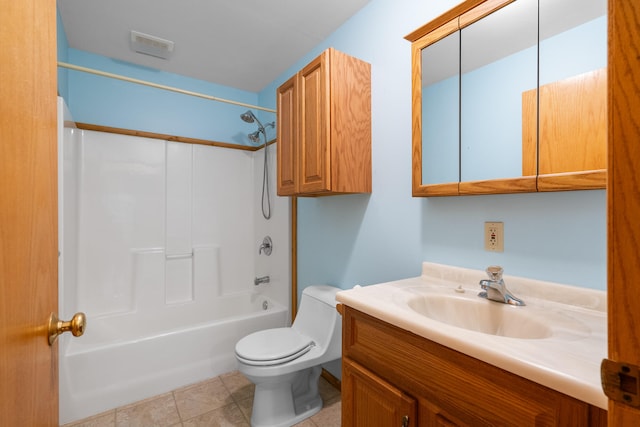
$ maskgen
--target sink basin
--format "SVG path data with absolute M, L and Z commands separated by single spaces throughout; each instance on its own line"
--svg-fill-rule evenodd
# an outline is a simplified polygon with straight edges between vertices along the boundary
M 487 334 L 506 337 L 524 339 L 540 339 L 552 336 L 552 328 L 542 320 L 537 319 L 527 312 L 527 307 L 518 307 L 494 302 L 479 298 L 473 299 L 448 295 L 424 295 L 412 298 L 408 302 L 409 308 L 419 314 L 434 320 L 453 326 Z

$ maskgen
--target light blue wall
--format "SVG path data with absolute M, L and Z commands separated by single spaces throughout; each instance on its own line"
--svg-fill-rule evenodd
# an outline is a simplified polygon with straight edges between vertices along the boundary
M 606 205 L 604 191 L 420 199 L 411 197 L 411 78 L 410 43 L 402 37 L 458 3 L 454 0 L 427 2 L 420 0 L 372 0 L 370 4 L 257 95 L 159 71 L 139 67 L 69 48 L 69 62 L 169 85 L 275 108 L 275 88 L 330 45 L 372 64 L 372 134 L 373 194 L 298 199 L 298 291 L 311 284 L 326 283 L 348 288 L 356 284 L 369 284 L 420 275 L 421 261 L 425 260 L 472 268 L 483 268 L 490 264 L 502 264 L 507 273 L 601 289 L 606 287 Z M 217 113 L 212 101 L 182 100 L 183 96 L 76 72 L 69 72 L 69 104 L 76 121 L 201 138 L 236 142 L 256 128 L 241 122 L 237 116 L 245 109 L 236 107 Z M 505 221 L 505 253 L 486 253 L 482 247 L 484 221 Z
M 244 123 L 239 116 L 249 108 L 191 96 L 73 70 L 59 69 L 69 76 L 65 99 L 75 121 L 85 123 L 223 142 L 242 145 L 256 145 L 247 139 L 247 134 L 257 130 L 257 125 Z M 212 96 L 253 105 L 258 105 L 258 94 L 136 65 L 80 50 L 69 48 L 64 49 L 59 47 L 59 55 L 66 53 L 66 62 L 93 69 Z M 275 113 L 253 110 L 263 123 L 275 121 Z M 268 137 L 274 139 L 275 135 L 269 128 Z
M 145 131 L 245 145 L 253 145 L 245 135 L 257 129 L 255 124 L 245 124 L 238 116 L 248 108 L 163 90 L 77 71 L 69 71 L 69 107 L 75 120 L 80 122 Z M 257 105 L 258 99 L 257 94 L 132 64 L 79 50 L 69 48 L 69 62 L 74 64 L 107 72 L 244 103 Z M 275 113 L 268 116 L 270 121 L 275 120 Z
M 261 105 L 275 106 L 275 88 L 330 45 L 372 63 L 372 134 L 373 194 L 298 199 L 298 291 L 311 284 L 328 283 L 347 289 L 357 284 L 369 284 L 420 275 L 421 262 L 425 260 L 472 268 L 484 269 L 488 264 L 500 264 L 510 274 L 598 289 L 606 288 L 606 203 L 604 191 L 591 191 L 532 194 L 417 199 L 411 197 L 411 64 L 410 43 L 402 37 L 459 2 L 455 1 L 425 2 L 421 0 L 373 0 L 370 4 L 260 93 Z M 503 221 L 505 225 L 505 253 L 490 253 L 483 250 L 484 221 Z

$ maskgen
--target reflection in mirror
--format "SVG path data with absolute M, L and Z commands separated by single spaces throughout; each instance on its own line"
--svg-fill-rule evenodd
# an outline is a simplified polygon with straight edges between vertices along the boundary
M 520 177 L 522 173 L 522 92 L 537 88 L 537 57 L 538 23 L 537 0 L 518 0 L 461 29 L 461 104 L 460 108 L 461 130 L 461 182 Z
M 540 0 L 540 47 L 539 70 L 540 76 L 539 99 L 539 133 L 538 137 L 539 175 L 547 174 L 605 169 L 607 128 L 606 105 L 607 29 L 607 0 Z M 523 106 L 535 102 L 534 95 L 523 93 Z M 529 156 L 535 156 L 535 147 L 526 147 L 526 140 L 523 140 L 524 150 L 529 150 Z
M 459 169 L 459 138 L 460 36 L 459 32 L 455 32 L 423 49 L 421 54 L 422 70 L 422 184 L 456 183 L 460 180 Z

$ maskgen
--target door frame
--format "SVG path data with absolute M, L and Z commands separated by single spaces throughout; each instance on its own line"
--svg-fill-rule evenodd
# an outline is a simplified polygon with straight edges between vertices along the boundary
M 640 7 L 636 1 L 622 0 L 609 0 L 608 21 L 609 34 L 608 47 L 608 172 L 607 195 L 607 236 L 608 359 L 640 366 L 640 286 L 638 282 L 640 275 L 640 190 L 640 109 Z M 610 426 L 621 426 L 640 425 L 640 410 L 609 400 L 608 422 Z

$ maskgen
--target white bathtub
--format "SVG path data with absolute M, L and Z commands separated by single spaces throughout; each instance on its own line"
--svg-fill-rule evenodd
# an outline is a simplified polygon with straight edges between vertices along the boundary
M 208 316 L 220 309 L 217 320 L 202 321 L 186 304 L 176 308 L 174 312 L 160 319 L 144 319 L 130 314 L 97 318 L 88 317 L 86 336 L 74 339 L 61 339 L 60 378 L 60 423 L 64 424 L 142 399 L 156 395 L 236 369 L 234 350 L 236 342 L 245 335 L 261 329 L 286 326 L 288 319 L 288 310 L 255 292 L 219 297 Z M 171 322 L 189 326 L 171 327 Z

